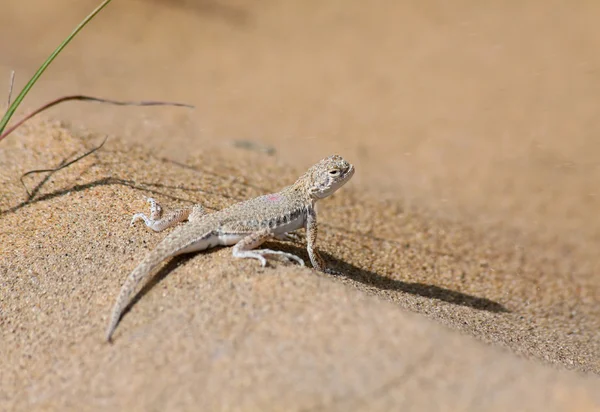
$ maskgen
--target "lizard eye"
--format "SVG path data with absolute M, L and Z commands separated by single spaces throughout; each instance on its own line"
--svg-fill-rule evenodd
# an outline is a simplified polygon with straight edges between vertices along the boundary
M 329 173 L 331 176 L 335 176 L 339 175 L 340 171 L 337 169 L 333 169 L 335 170 L 330 170 Z

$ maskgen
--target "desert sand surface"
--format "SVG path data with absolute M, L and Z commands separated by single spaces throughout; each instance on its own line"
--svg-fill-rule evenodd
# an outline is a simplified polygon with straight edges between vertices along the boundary
M 86 94 L 122 100 L 170 100 L 194 104 L 196 109 L 111 107 L 94 104 L 65 104 L 24 125 L 0 145 L 0 410 L 466 410 L 600 411 L 600 161 L 600 28 L 597 2 L 458 3 L 375 1 L 273 2 L 131 0 L 112 3 L 62 54 L 26 100 L 21 115 L 47 100 L 68 94 Z M 264 269 L 254 261 L 234 259 L 228 247 L 172 259 L 143 290 L 117 329 L 113 345 L 102 341 L 111 306 L 126 275 L 165 236 L 129 224 L 132 214 L 146 210 L 145 196 L 154 196 L 167 208 L 199 203 L 212 210 L 283 187 L 319 159 L 333 153 L 341 154 L 357 167 L 353 181 L 319 206 L 319 245 L 330 265 L 345 276 L 327 275 L 277 260 Z M 18 89 L 53 48 L 97 2 L 31 0 L 6 4 L 0 18 L 0 80 L 16 69 Z M 24 172 L 55 167 L 95 146 L 109 136 L 102 150 L 63 170 L 24 177 L 30 196 L 19 182 Z M 271 242 L 271 246 L 307 257 L 303 243 Z

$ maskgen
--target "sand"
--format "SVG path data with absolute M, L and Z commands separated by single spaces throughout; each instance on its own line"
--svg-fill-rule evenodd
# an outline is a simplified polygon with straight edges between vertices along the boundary
M 26 125 L 0 144 L 0 410 L 600 410 L 600 277 L 598 197 L 598 95 L 599 39 L 594 5 L 483 6 L 465 1 L 450 9 L 434 3 L 378 3 L 366 10 L 361 2 L 277 3 L 133 1 L 113 4 L 58 61 L 27 101 L 29 107 L 62 94 L 83 93 L 130 100 L 153 99 L 185 101 L 196 105 L 196 110 L 123 108 L 67 104 Z M 126 275 L 164 235 L 128 225 L 132 214 L 146 209 L 143 197 L 151 195 L 170 208 L 198 202 L 213 210 L 284 186 L 318 159 L 335 151 L 358 167 L 352 182 L 320 205 L 320 244 L 327 260 L 346 276 L 329 276 L 278 261 L 263 270 L 255 262 L 232 259 L 229 248 L 174 259 L 150 282 L 118 328 L 112 346 L 102 340 L 111 305 Z M 15 67 L 20 82 L 94 2 L 65 2 L 52 28 L 42 24 L 56 11 L 41 2 L 9 6 L 1 18 L 3 60 L 0 77 Z M 18 178 L 28 170 L 54 167 L 98 144 L 108 134 L 104 148 L 65 170 L 24 177 L 32 196 L 28 197 Z M 273 242 L 272 246 L 307 257 L 302 245 Z

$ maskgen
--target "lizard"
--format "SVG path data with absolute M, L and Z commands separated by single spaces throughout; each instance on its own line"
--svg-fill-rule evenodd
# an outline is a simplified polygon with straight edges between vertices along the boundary
M 162 207 L 153 199 L 149 198 L 150 208 L 150 217 L 138 212 L 132 217 L 131 226 L 138 220 L 143 220 L 146 226 L 157 232 L 175 226 L 184 221 L 189 222 L 178 226 L 161 241 L 138 265 L 129 275 L 122 286 L 113 307 L 106 333 L 106 341 L 111 342 L 113 334 L 138 285 L 149 278 L 158 268 L 164 260 L 181 254 L 202 251 L 217 246 L 234 246 L 232 251 L 233 257 L 257 259 L 263 267 L 268 263 L 265 256 L 274 255 L 281 256 L 304 266 L 304 261 L 299 257 L 290 253 L 268 249 L 256 249 L 264 242 L 273 238 L 284 240 L 292 238 L 292 232 L 303 227 L 306 229 L 307 251 L 313 268 L 326 273 L 337 274 L 336 270 L 328 269 L 315 246 L 317 238 L 317 215 L 315 207 L 316 202 L 331 195 L 351 179 L 355 171 L 354 166 L 338 155 L 332 155 L 320 161 L 311 167 L 291 185 L 278 192 L 261 196 L 234 204 L 219 211 L 207 213 L 200 204 L 173 211 L 162 217 Z

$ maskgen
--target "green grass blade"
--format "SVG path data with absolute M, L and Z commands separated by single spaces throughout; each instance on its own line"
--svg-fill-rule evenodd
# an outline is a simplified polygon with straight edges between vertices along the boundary
M 43 63 L 38 69 L 9 107 L 7 111 L 0 122 L 0 135 L 3 132 L 12 116 L 24 98 L 46 69 L 58 55 L 66 46 L 79 32 L 90 21 L 106 6 L 113 0 L 104 0 L 97 8 L 90 13 L 54 51 Z

